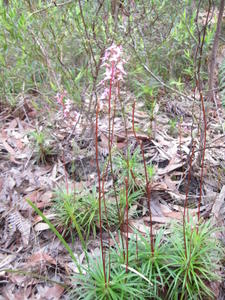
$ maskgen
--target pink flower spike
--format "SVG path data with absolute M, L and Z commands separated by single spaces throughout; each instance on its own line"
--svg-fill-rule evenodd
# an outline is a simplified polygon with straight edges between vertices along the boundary
M 110 89 L 106 88 L 100 97 L 101 100 L 104 100 L 108 98 L 109 92 L 109 90 Z
M 117 71 L 121 72 L 124 76 L 125 75 L 127 74 L 124 69 L 122 61 L 120 61 L 117 65 Z
M 110 90 L 106 89 L 106 85 L 110 85 L 111 89 L 114 85 L 120 81 L 123 81 L 123 77 L 127 74 L 124 69 L 123 64 L 127 62 L 122 58 L 123 53 L 123 49 L 121 45 L 117 46 L 114 42 L 112 45 L 105 50 L 105 53 L 103 58 L 101 67 L 105 67 L 105 72 L 103 76 L 104 76 L 98 86 L 102 86 L 104 88 L 104 92 L 102 94 L 100 99 L 104 99 L 108 97 L 109 97 L 109 91 Z

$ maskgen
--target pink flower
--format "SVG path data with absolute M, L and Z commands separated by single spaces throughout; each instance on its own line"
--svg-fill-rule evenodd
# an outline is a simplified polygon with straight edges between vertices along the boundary
M 103 80 L 101 81 L 99 85 L 104 85 L 104 83 L 110 81 L 111 79 L 113 83 L 115 83 L 123 80 L 123 76 L 127 74 L 126 73 L 123 66 L 126 61 L 122 58 L 123 52 L 122 46 L 117 46 L 113 43 L 110 47 L 105 50 L 105 54 L 102 60 L 103 62 L 102 67 L 105 67 L 105 71 Z
M 73 111 L 73 105 L 72 101 L 68 98 L 64 98 L 67 97 L 67 93 L 68 92 L 64 91 L 61 93 L 57 93 L 56 98 L 57 101 L 62 109 L 62 114 L 64 119 L 68 119 L 69 118 L 73 120 L 75 122 L 77 122 L 77 113 Z

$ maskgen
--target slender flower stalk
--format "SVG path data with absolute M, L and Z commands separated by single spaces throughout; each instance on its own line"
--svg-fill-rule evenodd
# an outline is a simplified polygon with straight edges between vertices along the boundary
M 203 115 L 204 128 L 203 135 L 203 147 L 202 156 L 201 167 L 200 184 L 199 196 L 198 205 L 198 214 L 197 212 L 198 220 L 198 224 L 200 220 L 200 210 L 202 195 L 202 189 L 204 177 L 204 164 L 205 160 L 206 144 L 207 125 L 206 114 L 205 110 L 204 101 L 202 93 L 202 91 L 200 91 L 200 95 L 202 111 Z
M 105 202 L 104 185 L 105 177 L 108 171 L 108 166 L 110 166 L 111 173 L 113 182 L 113 186 L 117 208 L 118 215 L 118 219 L 121 227 L 123 220 L 121 214 L 120 208 L 117 197 L 115 176 L 114 175 L 112 160 L 112 152 L 114 129 L 114 122 L 116 110 L 116 101 L 119 94 L 119 82 L 123 80 L 123 76 L 127 74 L 124 70 L 123 65 L 125 61 L 122 57 L 122 46 L 118 46 L 113 43 L 110 47 L 106 49 L 104 56 L 102 60 L 102 67 L 105 68 L 105 71 L 103 79 L 99 84 L 104 90 L 100 98 L 102 100 L 108 100 L 108 145 L 109 159 L 104 173 L 103 174 L 102 191 L 100 184 L 100 171 L 98 163 L 97 135 L 98 129 L 98 122 L 99 104 L 98 102 L 96 113 L 96 159 L 98 176 L 99 184 L 99 210 L 100 212 L 101 194 L 103 198 L 105 211 L 107 220 L 107 214 Z M 101 215 L 100 218 L 100 232 L 102 253 L 104 272 L 105 280 L 106 284 L 105 263 L 102 242 L 102 228 Z M 114 101 L 113 110 L 112 109 L 112 100 L 114 97 Z M 107 223 L 107 229 L 109 234 L 109 227 Z M 110 260 L 110 253 L 109 255 L 109 262 Z M 110 269 L 110 262 L 109 264 L 109 271 Z
M 142 154 L 143 161 L 144 167 L 145 177 L 146 181 L 146 185 L 147 201 L 148 208 L 149 212 L 150 224 L 150 239 L 151 247 L 152 257 L 154 254 L 154 240 L 153 236 L 152 219 L 151 202 L 151 192 L 150 183 L 148 177 L 146 162 L 144 152 L 143 146 L 143 142 L 141 140 L 140 142 L 140 146 Z
M 129 256 L 128 249 L 128 179 L 126 176 L 125 180 L 126 192 L 126 231 L 127 229 L 126 236 L 126 272 L 128 272 L 128 254 Z
M 114 126 L 114 122 L 116 107 L 116 99 L 119 94 L 119 82 L 123 81 L 123 76 L 127 74 L 124 70 L 123 65 L 125 61 L 122 57 L 123 52 L 122 50 L 122 46 L 118 46 L 113 43 L 110 47 L 106 49 L 105 54 L 102 60 L 103 62 L 102 66 L 105 70 L 103 80 L 98 84 L 104 88 L 104 91 L 99 99 L 103 99 L 101 100 L 108 99 L 108 143 L 109 159 L 110 169 L 113 181 L 113 186 L 118 214 L 118 218 L 121 225 L 122 223 L 122 218 L 120 209 L 117 197 L 115 179 L 113 168 L 112 159 L 113 130 Z M 113 95 L 115 96 L 113 113 L 112 122 L 111 119 L 111 115 L 112 99 Z
M 142 142 L 137 136 L 134 125 L 135 104 L 135 101 L 133 105 L 132 118 L 132 125 L 133 133 L 136 139 L 140 146 L 142 154 L 143 161 L 144 167 L 145 176 L 146 184 L 147 202 L 149 212 L 150 224 L 150 240 L 152 256 L 154 255 L 154 242 L 153 233 L 152 220 L 151 201 L 151 190 L 150 183 L 148 177 L 146 162 L 144 153 L 143 144 Z
M 99 210 L 99 218 L 100 234 L 101 250 L 103 266 L 104 278 L 105 282 L 105 286 L 107 286 L 106 272 L 105 263 L 104 251 L 103 246 L 102 228 L 102 224 L 101 207 L 101 178 L 99 165 L 98 160 L 98 121 L 99 107 L 99 103 L 97 103 L 96 114 L 96 132 L 95 138 L 96 138 L 95 142 L 96 150 L 96 162 L 98 178 L 98 192 Z
M 188 179 L 188 180 L 185 193 L 185 199 L 183 215 L 183 233 L 184 239 L 185 255 L 187 259 L 187 253 L 186 236 L 186 229 L 185 231 L 186 225 L 186 214 L 187 216 L 187 220 L 189 223 L 189 217 L 187 205 L 188 203 L 188 196 L 189 190 L 191 179 L 192 163 L 194 155 L 194 153 L 196 142 L 193 144 L 192 151 L 189 162 Z
M 65 161 L 65 157 L 64 150 L 63 151 L 62 157 L 63 159 L 63 164 L 65 176 L 66 186 L 66 190 L 68 196 L 69 192 L 68 177 L 66 167 Z
M 62 107 L 63 117 L 66 120 L 70 118 L 74 123 L 75 124 L 77 123 L 78 119 L 78 113 L 73 110 L 73 104 L 71 100 L 67 97 L 67 92 L 65 90 L 61 92 L 63 93 L 57 93 L 56 98 L 56 100 L 61 107 Z
M 108 277 L 108 283 L 110 280 L 111 264 L 110 247 L 110 229 L 108 219 L 107 209 L 106 205 L 105 194 L 104 186 L 105 182 L 105 179 L 107 172 L 109 164 L 109 161 L 107 164 L 105 173 L 103 173 L 102 182 L 102 196 L 104 205 L 104 209 L 106 220 L 106 225 L 108 236 L 108 249 L 109 247 L 108 256 L 108 270 L 109 268 Z

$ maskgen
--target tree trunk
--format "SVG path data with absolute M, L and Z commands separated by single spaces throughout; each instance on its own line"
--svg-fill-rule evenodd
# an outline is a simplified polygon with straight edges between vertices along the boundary
M 209 87 L 208 98 L 209 100 L 213 100 L 214 98 L 214 93 L 213 88 L 215 67 L 216 65 L 216 60 L 217 52 L 219 44 L 219 39 L 221 28 L 222 21 L 224 9 L 225 0 L 221 0 L 220 3 L 218 18 L 217 22 L 217 26 L 215 35 L 213 45 L 210 63 L 209 70 L 209 78 L 208 83 Z

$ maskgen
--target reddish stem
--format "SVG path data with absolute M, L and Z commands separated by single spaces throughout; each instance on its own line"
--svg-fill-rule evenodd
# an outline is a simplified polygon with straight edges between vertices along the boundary
M 132 118 L 132 126 L 134 135 L 136 139 L 140 146 L 142 154 L 144 167 L 145 176 L 146 184 L 147 202 L 149 212 L 150 224 L 150 240 L 152 256 L 154 255 L 154 242 L 153 233 L 152 220 L 151 201 L 151 191 L 150 184 L 148 178 L 147 168 L 146 163 L 144 152 L 143 145 L 142 141 L 137 137 L 136 132 L 134 126 L 134 121 L 135 105 L 135 101 L 133 105 Z
M 103 245 L 102 230 L 102 225 L 101 208 L 101 180 L 99 164 L 98 159 L 98 121 L 99 107 L 99 103 L 97 103 L 96 114 L 96 134 L 95 139 L 96 137 L 96 163 L 98 178 L 98 192 L 99 210 L 99 214 L 100 232 L 101 252 L 102 255 L 103 269 L 105 284 L 106 287 L 107 285 L 106 274 L 105 265 L 105 261 Z
M 181 159 L 183 162 L 183 156 L 181 147 L 182 135 L 181 120 L 179 122 L 179 143 L 180 153 Z
M 66 187 L 67 195 L 69 194 L 68 179 L 66 168 L 65 159 L 64 151 L 63 150 L 63 155 L 62 156 L 63 160 L 63 164 L 65 176 Z
M 207 127 L 206 114 L 205 110 L 204 101 L 202 93 L 202 91 L 200 91 L 200 95 L 202 110 L 203 114 L 204 130 L 203 144 L 202 157 L 201 167 L 200 184 L 199 198 L 198 205 L 198 223 L 200 220 L 200 210 L 202 195 L 202 190 L 204 175 L 204 163 L 206 147 L 206 133 Z
M 191 177 L 192 161 L 193 161 L 195 147 L 196 143 L 194 143 L 192 148 L 192 152 L 190 158 L 189 164 L 188 177 L 188 181 L 185 193 L 185 201 L 184 205 L 183 220 L 183 233 L 184 239 L 185 255 L 186 259 L 187 257 L 187 253 L 186 236 L 186 229 L 185 231 L 186 223 L 186 210 L 187 212 L 187 218 L 189 223 L 189 217 L 187 208 L 188 198 L 189 189 L 190 185 Z
M 128 272 L 128 180 L 126 176 L 125 180 L 126 190 L 126 228 L 127 226 L 126 230 L 127 228 L 126 237 L 126 253 L 127 251 L 126 256 L 126 272 Z
M 136 235 L 136 258 L 138 262 L 138 244 L 137 233 Z
M 138 142 L 139 143 L 140 143 L 138 137 L 137 137 L 134 125 L 134 119 L 135 107 L 135 103 L 136 105 L 135 100 L 133 104 L 132 117 L 132 127 L 133 133 L 135 137 Z
M 118 216 L 119 223 L 121 224 L 121 215 L 117 197 L 116 190 L 115 180 L 113 168 L 112 161 L 112 157 L 111 148 L 113 140 L 113 135 L 111 139 L 111 106 L 112 90 L 114 79 L 114 75 L 115 69 L 114 62 L 112 62 L 112 70 L 111 74 L 109 90 L 108 107 L 108 128 L 109 132 L 108 139 L 109 160 L 110 164 L 110 168 L 112 176 L 113 182 L 113 186 L 116 203 L 117 206 Z M 115 113 L 115 110 L 114 111 Z
M 107 163 L 106 170 L 107 171 L 103 174 L 102 181 L 102 196 L 104 204 L 104 208 L 106 219 L 106 224 L 108 235 L 108 240 L 109 254 L 108 252 L 109 258 L 109 262 L 108 266 L 109 270 L 108 277 L 108 283 L 110 279 L 110 267 L 111 263 L 110 250 L 110 230 L 108 221 L 108 217 L 106 204 L 105 197 L 104 185 L 105 181 L 105 176 L 107 173 L 108 168 L 109 164 L 110 163 Z

